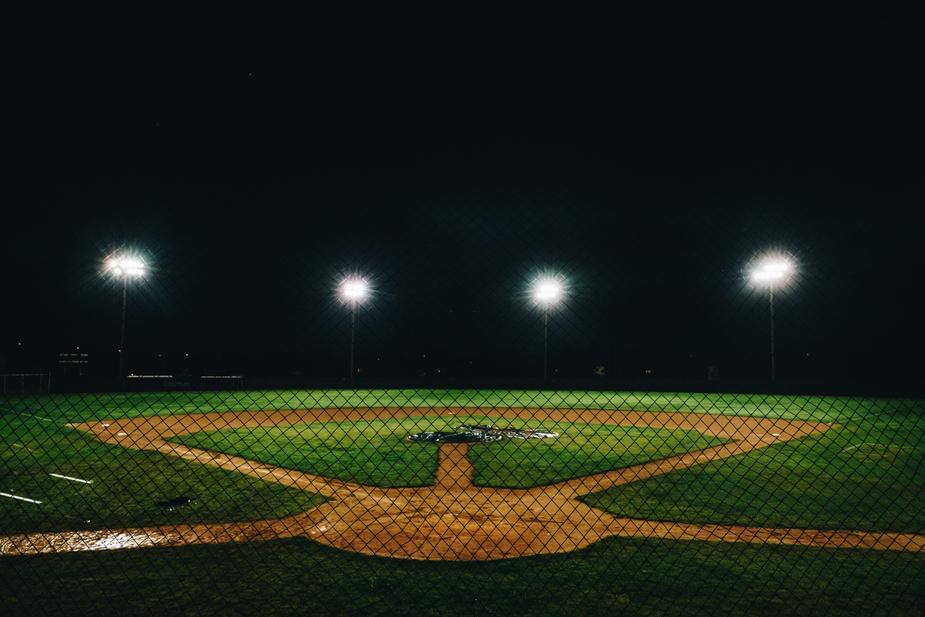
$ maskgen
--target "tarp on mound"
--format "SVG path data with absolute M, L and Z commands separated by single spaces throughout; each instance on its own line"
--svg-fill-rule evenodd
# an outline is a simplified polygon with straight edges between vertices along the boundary
M 461 425 L 457 431 L 428 431 L 407 436 L 409 441 L 443 443 L 476 442 L 488 443 L 504 439 L 541 439 L 558 437 L 558 433 L 539 429 L 500 428 L 482 425 Z

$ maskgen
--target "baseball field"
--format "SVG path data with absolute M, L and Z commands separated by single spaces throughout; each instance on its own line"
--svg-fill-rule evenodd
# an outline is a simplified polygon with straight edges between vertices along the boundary
M 149 614 L 153 611 L 203 614 L 344 613 L 472 614 L 778 614 L 783 613 L 920 614 L 925 598 L 925 402 L 913 400 L 731 394 L 475 390 L 325 390 L 44 395 L 0 398 L 0 580 L 18 591 L 4 599 L 12 614 Z M 556 437 L 483 443 L 409 441 L 408 436 L 430 431 L 452 432 L 462 425 L 540 429 Z

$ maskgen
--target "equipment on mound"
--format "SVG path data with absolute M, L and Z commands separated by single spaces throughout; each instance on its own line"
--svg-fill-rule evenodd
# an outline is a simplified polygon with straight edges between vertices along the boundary
M 448 443 L 475 442 L 489 443 L 499 441 L 504 438 L 513 439 L 541 439 L 558 437 L 558 433 L 539 429 L 500 428 L 482 425 L 461 425 L 457 431 L 427 431 L 407 436 L 409 441 L 420 442 Z

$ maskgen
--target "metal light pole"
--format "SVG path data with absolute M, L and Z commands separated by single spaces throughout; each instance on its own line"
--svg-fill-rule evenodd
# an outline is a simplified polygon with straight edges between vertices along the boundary
M 117 254 L 107 258 L 104 265 L 105 271 L 114 278 L 122 281 L 122 301 L 120 337 L 118 352 L 118 372 L 117 377 L 120 381 L 124 376 L 125 343 L 127 314 L 127 297 L 129 281 L 133 279 L 140 279 L 146 275 L 146 265 L 143 259 L 137 256 L 129 254 Z
M 338 294 L 342 302 L 350 305 L 351 315 L 350 356 L 350 374 L 349 381 L 353 384 L 355 377 L 355 353 L 356 327 L 358 310 L 360 303 L 366 299 L 370 293 L 369 283 L 364 278 L 357 276 L 350 276 L 343 279 L 338 286 Z
M 544 382 L 548 380 L 548 315 L 549 317 L 548 308 L 544 307 L 544 354 L 543 377 Z
M 769 294 L 770 372 L 772 382 L 776 381 L 776 355 L 775 332 L 775 291 L 778 285 L 785 283 L 794 271 L 794 267 L 789 258 L 780 256 L 766 256 L 751 270 L 750 277 L 752 283 L 757 286 L 767 286 Z
M 562 278 L 558 276 L 543 276 L 534 281 L 531 288 L 531 295 L 535 303 L 543 309 L 543 378 L 544 382 L 548 381 L 548 335 L 549 313 L 550 309 L 559 303 L 565 294 L 565 290 Z
M 769 298 L 770 344 L 770 358 L 771 378 L 772 382 L 776 380 L 775 340 L 774 307 L 774 284 L 773 281 L 769 284 Z
M 128 279 L 123 276 L 122 310 L 121 313 L 121 323 L 120 336 L 119 353 L 118 372 L 117 377 L 120 379 L 124 376 L 125 339 L 126 327 L 127 305 L 127 297 Z
M 350 381 L 353 382 L 355 378 L 355 333 L 357 317 L 357 302 L 354 300 L 351 304 L 351 337 L 350 360 Z

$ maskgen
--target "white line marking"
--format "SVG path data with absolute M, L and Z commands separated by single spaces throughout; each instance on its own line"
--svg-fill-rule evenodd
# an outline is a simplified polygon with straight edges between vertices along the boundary
M 55 421 L 51 419 L 46 417 L 39 416 L 32 414 L 21 412 L 19 412 L 19 415 L 23 415 L 47 422 L 53 422 Z
M 76 482 L 87 484 L 91 484 L 94 482 L 91 480 L 86 480 L 54 473 L 49 473 L 50 476 L 53 477 L 71 481 Z
M 36 504 L 41 504 L 41 501 L 19 496 L 3 492 L 0 492 L 0 496 L 31 503 Z

